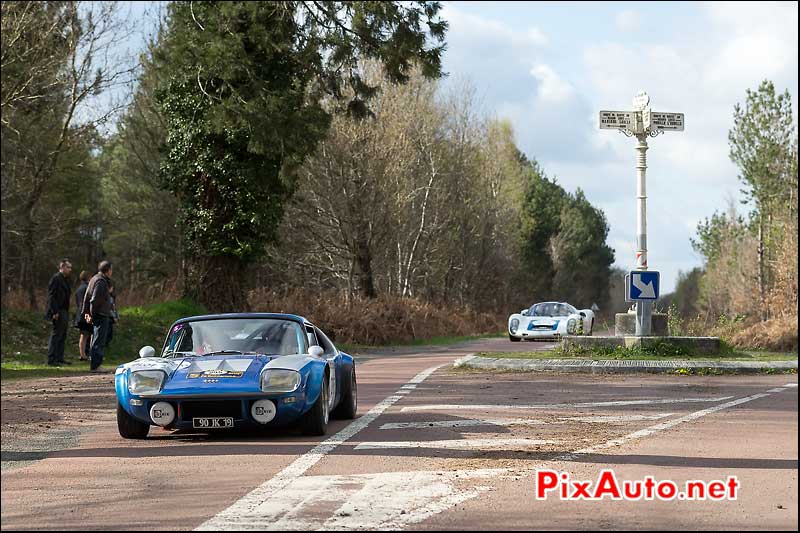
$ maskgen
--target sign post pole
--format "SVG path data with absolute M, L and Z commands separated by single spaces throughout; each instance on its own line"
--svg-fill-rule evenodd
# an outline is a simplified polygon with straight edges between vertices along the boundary
M 600 129 L 615 129 L 630 137 L 636 137 L 637 203 L 636 252 L 636 262 L 634 270 L 626 278 L 626 301 L 636 301 L 636 336 L 647 336 L 651 335 L 653 301 L 658 298 L 660 278 L 658 272 L 654 272 L 655 277 L 645 273 L 648 269 L 647 250 L 646 195 L 646 153 L 648 149 L 647 138 L 656 136 L 665 131 L 684 131 L 684 115 L 680 113 L 672 113 L 652 112 L 649 106 L 650 98 L 645 92 L 641 91 L 633 99 L 633 111 L 600 111 L 599 124 Z M 645 277 L 652 280 L 653 285 L 644 282 Z
M 636 270 L 647 270 L 647 235 L 646 212 L 646 152 L 648 148 L 646 134 L 637 134 L 638 143 L 636 147 L 637 155 L 637 237 Z M 652 301 L 637 301 L 636 326 L 636 336 L 649 336 L 651 332 L 652 310 Z

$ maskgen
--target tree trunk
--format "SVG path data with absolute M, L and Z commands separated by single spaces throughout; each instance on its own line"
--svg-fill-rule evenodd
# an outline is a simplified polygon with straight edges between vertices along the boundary
M 765 287 L 764 264 L 764 225 L 763 214 L 759 214 L 758 245 L 758 280 L 760 299 L 760 312 L 762 321 L 767 321 L 766 306 L 766 294 Z
M 191 257 L 183 295 L 205 306 L 210 313 L 239 312 L 249 312 L 250 308 L 246 294 L 246 265 L 236 257 L 226 256 Z
M 38 310 L 38 305 L 35 291 L 36 287 L 35 284 L 36 280 L 35 271 L 35 255 L 36 247 L 35 245 L 33 223 L 29 215 L 23 223 L 24 230 L 23 231 L 24 236 L 21 249 L 22 255 L 22 262 L 24 266 L 23 287 L 27 290 L 29 302 L 29 306 L 31 310 Z
M 369 298 L 376 298 L 376 293 L 374 285 L 372 268 L 371 263 L 371 252 L 368 244 L 365 239 L 359 239 L 356 243 L 355 257 L 356 261 L 359 292 L 363 296 Z

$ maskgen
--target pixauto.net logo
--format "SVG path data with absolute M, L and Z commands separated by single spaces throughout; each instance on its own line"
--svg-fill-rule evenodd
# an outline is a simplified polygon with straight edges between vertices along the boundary
M 607 469 L 601 471 L 595 481 L 573 480 L 569 473 L 550 470 L 536 470 L 535 498 L 539 500 L 545 500 L 550 496 L 556 496 L 562 500 L 578 500 L 595 501 L 607 498 L 612 500 L 647 501 L 659 500 L 664 501 L 680 500 L 707 501 L 737 500 L 740 485 L 736 476 L 728 476 L 725 481 L 721 480 L 704 481 L 700 480 L 690 480 L 683 483 L 682 490 L 680 484 L 671 480 L 657 480 L 651 476 L 647 476 L 642 480 L 631 480 L 619 481 L 613 470 Z

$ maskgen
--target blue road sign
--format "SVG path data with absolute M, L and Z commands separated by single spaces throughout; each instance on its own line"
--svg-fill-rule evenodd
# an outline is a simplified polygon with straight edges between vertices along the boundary
M 626 277 L 626 301 L 656 300 L 659 298 L 660 280 L 660 273 L 656 271 L 631 271 Z

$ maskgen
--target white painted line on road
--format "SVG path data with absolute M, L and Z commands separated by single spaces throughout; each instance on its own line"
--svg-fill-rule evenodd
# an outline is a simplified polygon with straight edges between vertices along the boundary
M 529 419 L 463 419 L 459 420 L 440 421 L 422 422 L 408 422 L 388 423 L 381 425 L 379 429 L 383 430 L 398 429 L 427 429 L 431 427 L 458 427 L 481 426 L 500 426 L 523 425 L 544 425 L 550 423 L 562 424 L 565 422 L 548 422 L 543 420 Z
M 639 439 L 676 426 L 683 423 L 692 421 L 716 412 L 761 398 L 769 396 L 769 393 L 760 393 L 754 395 L 738 399 L 705 409 L 634 432 L 617 439 L 613 439 L 604 443 L 572 452 L 556 458 L 558 460 L 572 460 L 581 454 L 591 454 L 601 450 L 614 447 L 619 446 L 633 440 Z
M 418 411 L 461 410 L 501 410 L 534 409 L 552 409 L 594 407 L 606 407 L 636 405 L 648 405 L 682 403 L 717 402 L 733 398 L 733 396 L 723 396 L 725 397 L 699 398 L 658 399 L 624 400 L 616 401 L 548 404 L 520 405 L 495 405 L 491 404 L 479 405 L 447 404 L 434 404 L 403 407 L 402 412 Z
M 477 469 L 473 470 L 396 472 L 349 475 L 302 476 L 280 492 L 279 496 L 260 509 L 259 522 L 246 526 L 269 530 L 396 530 L 413 523 L 418 523 L 492 488 L 481 484 L 485 480 L 502 477 L 510 469 Z M 468 486 L 476 482 L 479 486 Z
M 399 388 L 402 390 L 412 390 L 417 388 L 417 385 L 415 384 L 411 384 L 413 385 L 406 384 Z
M 564 417 L 559 417 L 559 420 L 584 422 L 591 423 L 623 423 L 648 420 L 657 420 L 671 416 L 675 413 L 658 413 L 660 414 L 646 415 L 631 415 L 609 416 L 586 416 Z
M 786 390 L 788 389 L 784 388 L 778 387 L 779 388 L 775 388 L 767 390 L 766 392 L 771 393 L 776 393 L 781 392 Z
M 396 393 L 383 400 L 362 416 L 294 461 L 270 479 L 225 509 L 196 528 L 196 530 L 238 530 L 244 528 L 252 529 L 257 528 L 262 529 L 271 523 L 269 519 L 264 520 L 264 513 L 281 498 L 275 496 L 291 483 L 296 480 L 325 456 L 366 427 L 387 409 L 405 396 Z M 419 384 L 444 365 L 437 365 L 417 374 L 406 384 Z
M 377 449 L 415 449 L 419 448 L 428 449 L 459 449 L 486 448 L 490 450 L 495 450 L 499 447 L 506 446 L 538 446 L 548 444 L 556 444 L 561 441 L 518 438 L 514 439 L 463 439 L 428 441 L 392 441 L 385 442 L 381 441 L 369 442 L 364 442 L 356 446 L 354 450 Z
M 785 385 L 783 386 L 785 387 L 796 387 L 799 385 L 796 383 L 789 383 Z
M 675 413 L 660 413 L 662 414 L 644 415 L 596 416 L 560 417 L 555 420 L 550 421 L 535 419 L 518 418 L 468 419 L 414 422 L 406 422 L 386 423 L 380 426 L 380 430 L 403 429 L 427 429 L 433 427 L 455 427 L 490 426 L 535 425 L 541 425 L 564 424 L 569 421 L 593 423 L 623 423 L 647 420 L 656 420 L 670 416 Z

